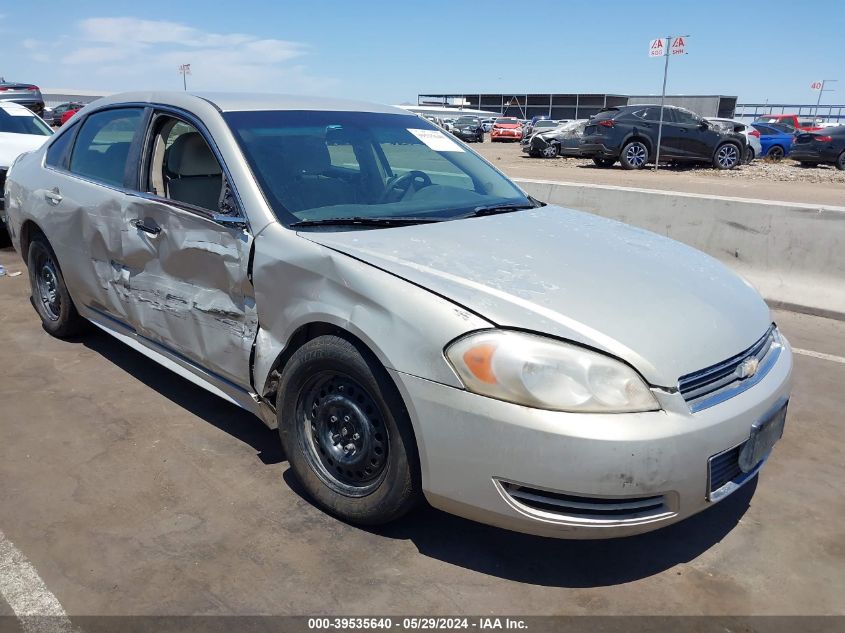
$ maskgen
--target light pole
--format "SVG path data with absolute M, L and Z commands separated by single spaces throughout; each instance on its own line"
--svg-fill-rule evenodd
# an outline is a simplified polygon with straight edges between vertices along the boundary
M 825 86 L 828 83 L 836 82 L 838 80 L 832 79 L 824 79 L 821 81 L 821 85 L 819 89 L 819 94 L 817 99 L 817 103 L 815 109 L 814 119 L 818 118 L 818 112 L 820 103 L 822 96 L 825 91 L 834 91 L 831 89 L 826 89 Z
M 182 75 L 183 81 L 183 90 L 187 90 L 186 83 L 186 76 L 191 74 L 191 64 L 181 64 L 178 69 L 179 73 Z

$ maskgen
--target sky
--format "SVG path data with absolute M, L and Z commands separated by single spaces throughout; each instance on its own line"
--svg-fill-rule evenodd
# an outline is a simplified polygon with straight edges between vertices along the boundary
M 189 90 L 259 91 L 346 97 L 386 103 L 416 103 L 418 93 L 515 93 L 580 92 L 635 94 L 660 94 L 663 60 L 647 57 L 649 40 L 672 34 L 687 35 L 687 55 L 671 58 L 667 94 L 736 94 L 743 103 L 815 103 L 818 94 L 809 88 L 814 80 L 839 79 L 822 103 L 845 103 L 845 68 L 840 51 L 845 24 L 845 0 L 819 0 L 812 3 L 812 20 L 801 0 L 764 2 L 663 0 L 549 0 L 544 3 L 461 0 L 344 0 L 216 2 L 212 0 L 78 0 L 72 3 L 47 0 L 0 0 L 0 76 L 45 87 L 110 92 L 140 89 L 182 89 L 178 66 L 190 62 Z

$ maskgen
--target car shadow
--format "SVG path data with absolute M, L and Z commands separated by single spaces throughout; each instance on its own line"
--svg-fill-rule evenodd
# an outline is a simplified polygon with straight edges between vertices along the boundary
M 179 406 L 256 450 L 258 458 L 266 465 L 282 463 L 285 459 L 277 431 L 270 429 L 252 414 L 212 394 L 170 371 L 162 371 L 161 365 L 92 326 L 86 334 L 74 340 L 102 356 L 121 369 Z
M 407 516 L 390 524 L 373 528 L 360 528 L 385 538 L 411 541 L 423 556 L 477 572 L 513 581 L 545 586 L 580 588 L 616 585 L 655 575 L 692 560 L 718 543 L 738 524 L 749 507 L 757 485 L 756 476 L 746 486 L 715 506 L 682 522 L 651 533 L 620 539 L 588 541 L 560 540 L 521 534 L 459 518 L 436 509 L 425 503 Z M 286 460 L 276 431 L 269 429 L 255 416 L 225 401 L 169 371 L 162 371 L 158 364 L 103 332 L 93 331 L 76 340 L 186 410 L 255 449 L 258 458 L 265 464 L 278 464 Z M 288 468 L 283 474 L 284 481 L 294 493 L 308 501 L 308 495 Z

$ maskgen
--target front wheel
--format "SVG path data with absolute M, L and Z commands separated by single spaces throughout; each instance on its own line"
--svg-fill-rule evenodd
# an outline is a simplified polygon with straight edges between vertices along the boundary
M 784 150 L 780 145 L 774 145 L 768 150 L 767 157 L 774 161 L 780 161 L 784 156 Z
M 713 167 L 722 170 L 730 170 L 735 168 L 740 162 L 740 151 L 738 146 L 732 143 L 724 143 L 717 148 L 713 158 Z
M 623 169 L 632 170 L 637 170 L 643 168 L 646 164 L 648 160 L 648 148 L 642 141 L 631 141 L 623 147 L 620 157 L 620 163 Z
M 420 496 L 419 468 L 415 442 L 408 415 L 397 391 L 383 367 L 366 351 L 362 352 L 351 342 L 338 336 L 328 335 L 311 340 L 296 351 L 285 366 L 280 379 L 277 408 L 281 441 L 293 472 L 316 504 L 328 512 L 350 522 L 365 525 L 383 524 L 401 516 L 411 509 Z
M 42 322 L 43 329 L 57 338 L 68 338 L 83 332 L 86 322 L 78 313 L 70 296 L 55 254 L 45 237 L 40 234 L 33 238 L 28 248 L 27 263 L 30 281 L 32 303 Z
M 843 151 L 837 158 L 836 162 L 835 163 L 835 167 L 839 170 L 845 170 L 845 151 Z
M 546 145 L 546 147 L 542 149 L 542 156 L 545 158 L 556 158 L 559 154 L 559 149 L 557 145 L 553 144 Z

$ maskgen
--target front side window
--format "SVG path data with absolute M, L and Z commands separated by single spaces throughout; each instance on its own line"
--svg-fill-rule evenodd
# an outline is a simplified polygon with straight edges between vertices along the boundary
M 86 118 L 78 134 L 71 156 L 69 168 L 71 172 L 107 184 L 120 186 L 124 184 L 127 160 L 132 142 L 141 124 L 143 110 L 139 108 L 121 108 L 95 112 Z
M 674 122 L 678 124 L 689 125 L 697 125 L 701 121 L 693 112 L 679 108 L 672 108 L 671 111 L 674 118 Z
M 482 159 L 436 127 L 413 115 L 354 112 L 290 111 L 262 111 L 258 112 L 228 112 L 224 116 L 256 178 L 280 220 L 289 223 L 305 220 L 327 220 L 347 218 L 425 218 L 432 221 L 452 219 L 472 212 L 476 208 L 502 204 L 528 206 L 533 205 L 519 189 Z
M 222 170 L 219 162 L 200 132 L 192 125 L 179 119 L 163 115 L 156 118 L 153 126 L 154 134 L 151 150 L 150 168 L 147 183 L 147 191 L 160 197 L 214 212 L 219 209 L 223 184 Z

